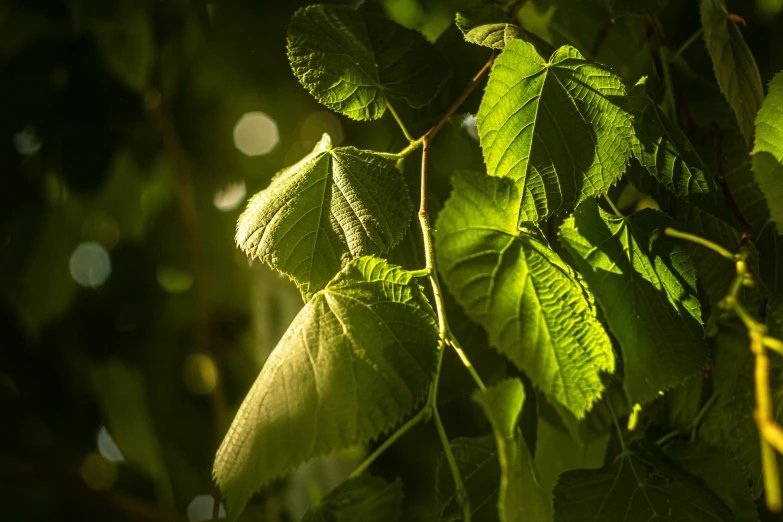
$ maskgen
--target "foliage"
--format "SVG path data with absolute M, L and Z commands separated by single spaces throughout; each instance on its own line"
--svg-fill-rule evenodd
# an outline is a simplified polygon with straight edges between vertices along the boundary
M 43 0 L 0 4 L 1 164 L 8 174 L 0 198 L 0 407 L 10 427 L 2 431 L 3 520 L 252 520 L 321 522 L 732 521 L 780 520 L 783 401 L 783 57 L 782 7 L 776 15 L 771 2 L 636 0 L 368 0 L 364 2 L 163 2 Z

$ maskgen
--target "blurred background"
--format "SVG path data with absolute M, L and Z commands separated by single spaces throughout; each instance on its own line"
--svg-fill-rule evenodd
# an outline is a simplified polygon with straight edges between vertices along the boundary
M 286 25 L 303 0 L 0 0 L 0 506 L 0 518 L 7 521 L 80 520 L 198 521 L 211 519 L 213 510 L 212 459 L 234 413 L 271 350 L 303 304 L 295 286 L 266 267 L 251 263 L 233 244 L 234 225 L 249 196 L 265 187 L 276 172 L 307 154 L 325 131 L 337 143 L 391 153 L 406 145 L 391 116 L 369 123 L 355 123 L 318 105 L 293 77 L 286 56 Z M 647 26 L 642 18 L 612 21 L 604 0 L 529 0 L 519 14 L 523 26 L 556 44 L 573 43 L 587 56 L 611 66 L 630 84 L 655 70 Z M 416 135 L 426 130 L 489 57 L 489 50 L 467 45 L 452 25 L 456 10 L 477 0 L 377 0 L 369 6 L 434 41 L 454 68 L 454 76 L 430 108 L 399 111 Z M 368 451 L 356 448 L 310 464 L 264 489 L 248 507 L 242 520 L 298 521 L 308 506 L 345 477 Z M 406 495 L 404 521 L 434 521 L 434 473 L 440 450 L 434 431 L 425 425 L 409 433 L 373 466 L 373 473 L 391 478 L 403 474 Z M 457 168 L 483 169 L 474 123 L 480 91 L 440 134 L 432 152 L 433 209 L 449 195 L 448 176 Z M 783 65 L 783 0 L 736 0 L 728 6 L 748 22 L 744 32 L 766 83 Z M 469 401 L 470 381 L 454 359 L 446 359 L 441 400 L 451 436 L 486 434 L 481 415 Z M 452 305 L 452 323 L 487 381 L 510 370 L 487 346 L 485 336 Z M 674 50 L 699 28 L 697 0 L 674 0 L 660 16 L 667 44 Z M 424 266 L 416 230 L 412 230 L 389 257 L 409 269 Z M 699 41 L 683 56 L 699 74 L 712 80 L 711 64 Z M 411 158 L 406 174 L 413 197 L 417 198 L 417 158 Z

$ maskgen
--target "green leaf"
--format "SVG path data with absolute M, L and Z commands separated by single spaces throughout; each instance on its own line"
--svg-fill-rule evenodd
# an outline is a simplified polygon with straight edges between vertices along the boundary
M 379 119 L 393 100 L 405 100 L 413 107 L 423 107 L 433 100 L 451 74 L 448 64 L 438 51 L 419 34 L 375 14 L 348 6 L 332 5 L 313 5 L 299 10 L 293 15 L 288 32 L 288 56 L 296 76 L 305 88 L 322 104 L 355 120 Z
M 536 234 L 532 225 L 520 227 L 517 218 L 519 191 L 511 180 L 464 172 L 453 176 L 454 191 L 438 217 L 435 236 L 438 267 L 449 289 L 471 319 L 483 326 L 490 336 L 490 343 L 527 374 L 535 385 L 578 417 L 583 417 L 604 390 L 600 377 L 601 372 L 614 372 L 615 363 L 611 343 L 597 317 L 591 296 L 572 269 Z
M 708 488 L 712 490 L 734 514 L 736 522 L 753 522 L 758 521 L 757 511 L 748 483 L 736 462 L 726 450 L 702 442 L 690 443 L 676 441 L 666 446 L 665 453 L 684 470 L 702 479 Z
M 754 121 L 764 99 L 763 85 L 757 65 L 736 23 L 730 19 L 724 0 L 700 0 L 701 19 L 704 30 L 704 39 L 709 53 L 712 59 L 714 71 L 721 91 L 734 110 L 741 131 L 748 143 L 753 142 L 754 128 Z
M 771 219 L 777 224 L 779 231 L 783 225 L 783 72 L 777 74 L 769 84 L 769 93 L 759 112 L 755 122 L 756 126 L 755 145 L 752 155 L 752 167 L 758 184 L 769 206 Z
M 605 193 L 624 172 L 629 158 L 632 132 L 632 116 L 620 105 L 626 93 L 621 80 L 607 69 L 584 59 L 574 47 L 562 46 L 547 60 L 539 55 L 532 44 L 519 40 L 511 40 L 494 64 L 478 115 L 478 127 L 485 160 L 490 175 L 510 178 L 517 183 L 522 197 L 517 211 L 520 221 L 539 221 L 557 212 L 569 212 L 582 200 Z
M 333 148 L 329 136 L 325 134 L 312 153 L 296 164 L 281 171 L 267 188 L 254 196 L 239 219 L 236 236 L 237 245 L 247 254 L 292 277 L 305 295 L 321 289 L 352 257 L 386 252 L 399 242 L 409 224 L 412 207 L 406 184 L 394 161 L 370 152 L 348 147 Z
M 628 15 L 639 16 L 660 12 L 669 2 L 669 0 L 607 0 L 607 6 L 613 17 L 617 18 Z
M 653 100 L 646 94 L 646 82 L 644 78 L 629 92 L 629 97 L 632 101 L 635 135 L 633 141 L 634 155 L 643 167 L 669 192 L 680 198 L 685 199 L 720 218 L 727 218 L 729 211 L 724 194 L 712 175 L 708 170 L 698 153 L 680 128 L 672 122 Z
M 651 209 L 644 209 L 624 218 L 604 212 L 594 200 L 587 200 L 561 226 L 560 237 L 597 300 L 612 332 L 619 342 L 623 353 L 624 389 L 631 404 L 646 404 L 656 399 L 660 393 L 680 383 L 700 369 L 707 360 L 707 348 L 704 341 L 700 306 L 696 293 L 696 276 L 685 243 L 667 237 L 662 230 L 672 222 L 665 214 Z
M 495 440 L 493 434 L 478 438 L 459 438 L 451 441 L 451 448 L 470 500 L 471 522 L 498 522 L 498 499 L 501 470 Z M 440 458 L 436 471 L 436 506 L 441 522 L 462 522 L 463 512 L 457 501 L 454 479 L 444 456 Z
M 529 450 L 517 425 L 525 399 L 524 386 L 519 379 L 514 378 L 505 380 L 485 390 L 476 392 L 473 398 L 481 406 L 493 429 L 501 471 L 497 505 L 500 522 L 520 522 L 533 520 L 544 522 L 552 520 L 552 510 L 550 501 L 542 488 Z
M 353 261 L 323 290 L 317 293 L 300 312 L 267 361 L 241 406 L 217 454 L 214 469 L 215 479 L 228 500 L 232 516 L 237 516 L 253 492 L 271 480 L 306 460 L 374 438 L 392 427 L 410 412 L 425 396 L 436 368 L 438 335 L 434 314 L 420 288 L 407 272 L 376 258 L 363 257 Z
M 302 522 L 357 522 L 362 521 L 385 522 L 397 522 L 400 517 L 401 507 L 403 496 L 401 480 L 397 479 L 390 484 L 378 477 L 363 475 L 346 480 L 338 486 L 309 509 L 303 517 Z
M 100 51 L 109 70 L 129 87 L 140 93 L 144 93 L 147 89 L 155 66 L 156 48 L 152 23 L 146 11 L 142 8 L 112 20 L 96 22 L 93 29 Z
M 609 465 L 597 470 L 580 470 L 568 472 L 562 475 L 554 493 L 555 522 L 588 521 L 646 522 L 652 520 L 663 520 L 675 522 L 708 521 L 731 521 L 735 519 L 729 509 L 716 494 L 709 490 L 700 479 L 684 471 L 669 459 L 652 442 L 639 445 L 634 445 Z
M 466 41 L 482 46 L 494 49 L 503 49 L 509 40 L 520 38 L 521 28 L 515 24 L 509 23 L 510 17 L 506 10 L 496 4 L 483 4 L 457 13 L 456 18 L 456 25 L 464 35 Z
M 755 407 L 755 382 L 754 375 L 755 359 L 750 347 L 750 342 L 747 331 L 743 324 L 736 320 L 726 324 L 721 324 L 712 346 L 712 381 L 717 398 L 704 417 L 698 433 L 701 440 L 728 450 L 740 465 L 751 482 L 754 498 L 758 497 L 763 489 L 758 430 L 753 415 Z M 774 409 L 777 423 L 783 421 L 783 399 L 778 385 L 776 390 L 773 386 L 774 400 Z M 770 383 L 780 382 L 781 370 L 773 367 L 770 373 Z

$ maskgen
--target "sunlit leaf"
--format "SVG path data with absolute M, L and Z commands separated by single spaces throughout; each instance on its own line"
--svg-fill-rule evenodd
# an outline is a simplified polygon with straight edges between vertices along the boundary
M 288 56 L 297 78 L 319 102 L 354 119 L 367 120 L 380 118 L 393 100 L 404 100 L 413 107 L 423 107 L 432 100 L 451 74 L 448 64 L 438 51 L 419 34 L 403 27 L 379 15 L 345 5 L 313 5 L 299 10 L 293 15 L 288 33 Z
M 357 522 L 362 521 L 385 522 L 395 522 L 399 520 L 403 496 L 402 487 L 402 482 L 398 479 L 390 484 L 378 477 L 363 475 L 345 481 L 310 508 L 304 516 L 301 522 Z
M 756 119 L 755 146 L 753 150 L 752 167 L 758 184 L 765 198 L 770 211 L 770 217 L 776 223 L 779 231 L 783 226 L 783 72 L 777 74 L 769 84 L 769 93 L 763 104 Z
M 377 437 L 404 417 L 424 398 L 435 371 L 438 333 L 433 312 L 417 284 L 407 272 L 376 258 L 363 257 L 353 261 L 326 288 L 315 295 L 298 315 L 269 358 L 241 406 L 217 454 L 213 473 L 228 501 L 231 516 L 237 516 L 253 492 L 274 478 L 309 459 Z
M 657 398 L 659 394 L 698 372 L 707 359 L 707 348 L 703 338 L 700 307 L 696 292 L 696 277 L 686 244 L 666 236 L 662 230 L 672 222 L 665 214 L 651 209 L 644 209 L 624 218 L 604 212 L 593 199 L 581 205 L 559 230 L 562 242 L 571 254 L 603 311 L 610 329 L 619 342 L 623 352 L 624 388 L 631 404 L 645 404 Z
M 454 192 L 439 215 L 436 227 L 436 247 L 438 267 L 449 289 L 469 316 L 487 329 L 491 344 L 504 354 L 529 376 L 535 385 L 580 418 L 602 394 L 601 372 L 613 372 L 615 363 L 610 340 L 597 318 L 591 296 L 575 273 L 535 231 L 533 225 L 520 225 L 517 220 L 520 196 L 517 186 L 507 179 L 472 173 L 459 173 L 453 178 Z
M 489 175 L 510 178 L 518 185 L 521 195 L 518 214 L 521 221 L 538 221 L 557 212 L 568 212 L 584 199 L 605 193 L 625 170 L 630 154 L 632 117 L 621 105 L 626 94 L 621 79 L 605 68 L 586 60 L 576 49 L 566 46 L 557 50 L 547 59 L 541 58 L 532 44 L 519 40 L 511 40 L 494 64 L 478 116 L 478 129 Z
M 733 108 L 741 130 L 747 142 L 752 143 L 754 132 L 754 121 L 764 99 L 763 85 L 757 65 L 735 21 L 730 19 L 724 0 L 700 0 L 701 19 L 704 30 L 704 38 L 721 91 Z
M 562 475 L 554 492 L 555 522 L 590 521 L 646 522 L 652 520 L 665 520 L 674 522 L 707 521 L 731 521 L 736 520 L 729 509 L 714 492 L 708 489 L 702 480 L 684 471 L 662 453 L 654 444 L 646 442 L 640 445 L 635 444 L 609 465 L 597 470 L 580 470 L 568 472 Z
M 328 135 L 324 135 L 311 154 L 278 174 L 269 187 L 253 197 L 238 222 L 236 240 L 241 249 L 248 254 L 291 276 L 306 296 L 321 288 L 352 258 L 364 255 L 384 253 L 399 242 L 409 224 L 412 207 L 406 184 L 394 161 L 370 152 L 348 147 L 333 148 Z
M 521 30 L 516 24 L 510 23 L 509 15 L 500 5 L 490 3 L 482 5 L 456 13 L 456 25 L 463 33 L 467 41 L 479 45 L 496 49 L 502 49 L 508 41 L 519 37 Z
M 519 379 L 508 379 L 482 391 L 475 392 L 473 399 L 481 406 L 491 425 L 495 439 L 500 466 L 500 484 L 497 503 L 499 522 L 520 522 L 532 520 L 546 522 L 552 520 L 552 510 L 550 501 L 540 484 L 531 454 L 517 425 L 525 399 L 524 387 Z

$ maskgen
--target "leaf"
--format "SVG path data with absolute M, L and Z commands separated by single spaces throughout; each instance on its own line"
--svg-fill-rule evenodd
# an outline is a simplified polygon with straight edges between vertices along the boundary
M 664 520 L 674 522 L 707 521 L 731 521 L 735 520 L 728 507 L 698 478 L 684 471 L 669 459 L 652 442 L 639 445 L 635 444 L 609 465 L 597 470 L 580 470 L 568 472 L 562 475 L 554 493 L 555 522 L 589 521 L 646 522 L 650 520 Z
M 631 15 L 634 16 L 641 16 L 647 14 L 652 14 L 660 12 L 669 2 L 669 0 L 607 0 L 607 7 L 614 18 Z
M 417 405 L 426 394 L 437 365 L 438 332 L 433 312 L 420 288 L 407 272 L 376 258 L 364 257 L 352 261 L 324 290 L 317 293 L 300 312 L 269 358 L 241 406 L 217 454 L 213 473 L 228 501 L 231 515 L 236 517 L 255 490 L 306 460 L 366 441 L 391 428 Z
M 666 455 L 673 460 L 684 470 L 702 479 L 708 488 L 712 490 L 734 514 L 736 522 L 753 522 L 758 521 L 756 507 L 748 483 L 744 478 L 741 469 L 727 451 L 721 448 L 700 442 L 690 443 L 676 441 L 666 446 L 665 451 Z
M 456 18 L 456 24 L 468 42 L 494 49 L 502 49 L 509 40 L 519 38 L 522 30 L 517 25 L 509 22 L 510 18 L 506 10 L 496 4 L 482 4 L 457 13 Z
M 390 484 L 381 478 L 363 475 L 354 478 L 350 478 L 342 483 L 309 509 L 303 517 L 302 522 L 355 522 L 362 521 L 385 522 L 397 522 L 400 517 L 403 496 L 401 480 L 397 479 Z
M 155 65 L 156 48 L 152 23 L 148 14 L 144 9 L 137 9 L 125 16 L 107 21 L 96 22 L 93 28 L 101 53 L 108 68 L 114 75 L 128 86 L 139 93 L 144 93 L 148 88 Z
M 747 331 L 740 321 L 736 320 L 729 323 L 720 325 L 720 330 L 714 340 L 713 351 L 712 380 L 715 392 L 718 396 L 714 403 L 705 414 L 698 433 L 701 440 L 728 450 L 740 465 L 751 482 L 754 498 L 758 497 L 763 490 L 758 429 L 753 416 L 755 401 L 754 357 L 750 349 L 750 343 Z M 783 421 L 782 401 L 779 391 L 773 388 L 775 394 L 774 407 L 777 422 Z M 780 368 L 772 368 L 770 375 L 770 383 L 780 382 Z
M 409 224 L 412 207 L 406 184 L 394 161 L 370 152 L 348 147 L 333 148 L 329 136 L 325 134 L 310 155 L 279 173 L 268 188 L 254 195 L 238 222 L 236 240 L 239 247 L 247 254 L 292 277 L 305 295 L 321 289 L 352 257 L 386 252 L 399 242 Z
M 762 80 L 756 63 L 736 23 L 730 19 L 724 0 L 700 0 L 700 10 L 705 42 L 713 63 L 715 74 L 721 91 L 734 110 L 740 128 L 747 142 L 752 143 L 754 132 L 754 121 L 764 99 Z
M 498 522 L 498 502 L 499 484 L 501 471 L 494 436 L 489 435 L 481 438 L 459 438 L 451 441 L 451 448 L 470 500 L 471 522 Z M 463 512 L 457 501 L 454 480 L 444 456 L 440 458 L 436 471 L 436 506 L 441 522 L 457 522 L 462 520 Z
M 517 211 L 520 221 L 539 221 L 557 212 L 569 212 L 582 200 L 605 193 L 624 172 L 630 155 L 632 117 L 620 104 L 625 92 L 621 79 L 602 66 L 586 61 L 574 47 L 562 46 L 547 61 L 538 54 L 532 44 L 519 40 L 511 40 L 495 62 L 478 115 L 478 127 L 485 160 L 490 175 L 509 178 L 518 184 L 522 198 Z
M 484 390 L 475 392 L 473 398 L 482 408 L 492 427 L 500 464 L 500 484 L 497 503 L 500 522 L 519 522 L 531 520 L 545 522 L 552 519 L 552 510 L 550 501 L 540 484 L 534 465 L 532 456 L 517 426 L 517 422 L 525 400 L 525 394 L 522 382 L 513 377 Z
M 288 32 L 288 57 L 296 76 L 305 88 L 322 104 L 355 120 L 379 119 L 393 100 L 405 100 L 413 107 L 422 107 L 431 102 L 451 74 L 448 64 L 438 51 L 420 35 L 380 16 L 361 9 L 356 10 L 349 6 L 327 5 L 313 5 L 299 10 L 293 15 Z
M 644 78 L 629 92 L 629 97 L 632 101 L 635 135 L 633 141 L 634 155 L 643 167 L 670 193 L 680 198 L 685 199 L 717 217 L 728 219 L 729 211 L 724 194 L 712 175 L 708 170 L 698 153 L 680 128 L 672 122 L 659 107 L 646 93 L 646 82 Z
M 490 336 L 490 343 L 527 374 L 535 385 L 578 417 L 583 417 L 601 395 L 603 388 L 599 373 L 614 371 L 614 357 L 610 340 L 597 318 L 592 298 L 574 272 L 534 231 L 532 225 L 520 227 L 517 220 L 519 190 L 510 180 L 463 172 L 453 176 L 454 191 L 438 217 L 435 236 L 438 267 L 450 291 L 472 320 L 482 325 Z
M 756 125 L 755 146 L 752 153 L 752 168 L 757 182 L 768 204 L 771 218 L 777 225 L 779 231 L 783 225 L 783 72 L 777 74 L 769 84 L 769 93 L 763 104 L 756 119 Z
M 696 292 L 696 275 L 685 243 L 667 237 L 662 230 L 672 222 L 665 214 L 648 208 L 622 218 L 605 212 L 593 200 L 587 200 L 561 226 L 560 237 L 597 300 L 612 332 L 619 342 L 623 353 L 624 389 L 631 404 L 645 404 L 657 399 L 659 393 L 681 383 L 694 374 L 706 363 L 708 354 L 701 322 L 701 311 Z

